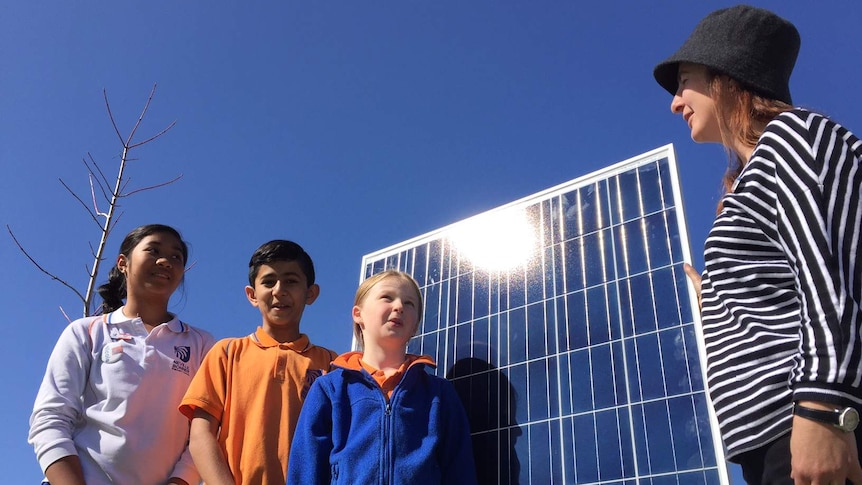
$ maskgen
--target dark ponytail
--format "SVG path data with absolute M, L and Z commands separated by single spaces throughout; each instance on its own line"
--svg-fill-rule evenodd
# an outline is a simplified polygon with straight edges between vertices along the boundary
M 124 305 L 124 300 L 127 296 L 125 275 L 114 265 L 111 269 L 106 283 L 98 287 L 97 292 L 103 301 L 95 314 L 103 314 L 115 311 Z M 125 237 L 121 244 L 119 253 L 128 258 L 135 247 L 146 237 L 156 233 L 164 233 L 172 235 L 180 242 L 184 264 L 188 257 L 188 247 L 177 230 L 169 226 L 160 224 L 149 224 L 134 229 Z
M 108 281 L 104 284 L 98 287 L 97 292 L 103 301 L 96 313 L 97 314 L 104 314 L 113 312 L 123 306 L 126 293 L 125 275 L 115 266 L 109 271 Z

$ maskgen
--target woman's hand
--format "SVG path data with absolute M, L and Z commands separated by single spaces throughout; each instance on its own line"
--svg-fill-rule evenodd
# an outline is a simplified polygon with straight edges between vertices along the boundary
M 702 302 L 701 291 L 702 281 L 701 274 L 694 267 L 687 263 L 684 263 L 683 268 L 686 275 L 689 279 L 694 287 L 697 296 L 698 306 L 702 310 Z
M 854 433 L 842 431 L 828 424 L 815 421 L 794 415 L 790 442 L 791 454 L 791 475 L 796 485 L 843 485 L 846 479 L 858 485 L 862 485 L 862 467 L 860 467 Z M 806 407 L 823 407 L 815 403 L 805 402 Z

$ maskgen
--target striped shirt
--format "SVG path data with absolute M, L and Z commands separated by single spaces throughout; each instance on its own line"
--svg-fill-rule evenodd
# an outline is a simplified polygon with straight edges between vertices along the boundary
M 764 445 L 791 431 L 791 409 L 793 400 L 810 400 L 862 407 L 862 273 L 862 247 L 859 234 L 862 229 L 862 142 L 845 128 L 820 115 L 799 109 L 781 114 L 768 124 L 732 193 L 726 195 L 705 244 L 702 314 L 706 348 L 709 392 L 716 411 L 728 458 Z

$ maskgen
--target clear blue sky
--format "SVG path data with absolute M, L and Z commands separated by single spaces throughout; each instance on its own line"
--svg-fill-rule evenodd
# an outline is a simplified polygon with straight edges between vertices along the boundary
M 104 110 L 101 91 L 106 88 L 122 132 L 130 130 L 154 82 L 158 92 L 139 135 L 150 136 L 174 120 L 178 123 L 166 136 L 137 151 L 128 172 L 134 189 L 184 175 L 178 183 L 123 200 L 124 214 L 107 250 L 112 261 L 122 236 L 134 226 L 155 221 L 176 226 L 191 244 L 194 266 L 173 309 L 184 319 L 222 337 L 250 334 L 261 320 L 243 296 L 249 254 L 261 243 L 279 237 L 301 242 L 315 259 L 322 295 L 303 318 L 303 328 L 317 343 L 346 352 L 350 338 L 350 309 L 363 255 L 671 142 L 676 146 L 696 263 L 713 214 L 725 161 L 721 147 L 694 145 L 683 122 L 669 112 L 670 97 L 652 80 L 653 65 L 674 52 L 702 16 L 731 2 L 512 1 L 294 2 L 173 1 L 117 2 L 41 2 L 3 2 L 0 15 L 0 223 L 10 225 L 27 249 L 46 267 L 82 289 L 87 282 L 83 267 L 91 262 L 88 242 L 97 243 L 97 227 L 59 184 L 58 177 L 84 195 L 88 184 L 81 160 L 89 151 L 106 171 L 113 174 L 120 148 Z M 8 426 L 0 436 L 3 483 L 37 483 L 42 476 L 26 439 L 30 409 L 50 351 L 65 322 L 59 307 L 76 317 L 82 311 L 73 293 L 35 270 L 4 232 L 0 236 L 0 341 L 3 348 L 0 378 L 8 394 L 0 405 Z M 804 40 L 791 87 L 797 104 L 821 110 L 861 133 L 862 5 L 852 0 L 820 2 L 755 1 L 796 23 Z

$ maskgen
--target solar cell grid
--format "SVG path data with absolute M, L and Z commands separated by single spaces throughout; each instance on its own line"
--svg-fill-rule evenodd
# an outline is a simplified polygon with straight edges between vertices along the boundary
M 437 374 L 452 379 L 468 413 L 481 483 L 653 483 L 720 483 L 727 480 L 723 457 L 705 395 L 692 301 L 681 265 L 688 254 L 673 147 L 667 146 L 481 215 L 366 256 L 362 264 L 362 278 L 391 267 L 413 273 L 424 293 L 426 305 L 422 329 L 409 346 L 409 352 L 428 354 L 438 362 Z M 524 218 L 532 227 L 534 242 L 526 264 L 486 267 L 464 249 L 455 234 L 469 224 L 479 224 L 484 218 L 496 224 L 483 227 L 483 251 L 506 248 L 505 217 Z

